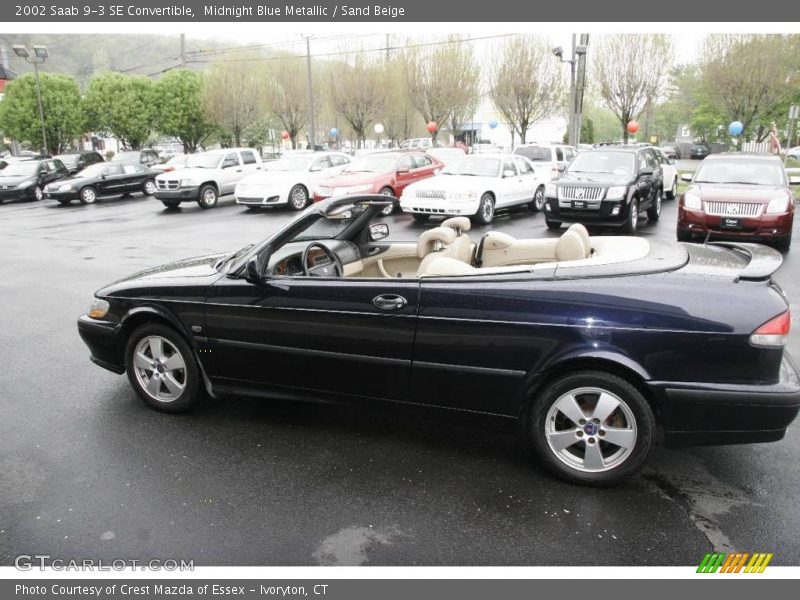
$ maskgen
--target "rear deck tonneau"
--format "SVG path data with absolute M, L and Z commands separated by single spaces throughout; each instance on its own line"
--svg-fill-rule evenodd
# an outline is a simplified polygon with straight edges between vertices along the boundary
M 761 244 L 734 242 L 711 242 L 710 245 L 721 246 L 749 255 L 749 261 L 745 267 L 738 273 L 738 279 L 755 281 L 768 279 L 775 273 L 782 264 L 783 258 L 781 254 L 776 250 L 772 248 Z

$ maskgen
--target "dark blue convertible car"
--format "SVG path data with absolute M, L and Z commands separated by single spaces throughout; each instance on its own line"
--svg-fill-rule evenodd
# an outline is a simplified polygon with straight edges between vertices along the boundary
M 615 482 L 639 469 L 656 440 L 675 445 L 763 442 L 780 440 L 800 408 L 800 379 L 784 347 L 790 323 L 787 299 L 770 277 L 782 260 L 776 251 L 755 244 L 663 244 L 634 237 L 590 237 L 582 225 L 574 225 L 559 238 L 520 240 L 493 230 L 473 244 L 467 218 L 455 217 L 405 243 L 387 241 L 388 226 L 379 222 L 386 197 L 368 196 L 329 200 L 313 206 L 266 241 L 231 254 L 191 259 L 145 271 L 101 289 L 78 325 L 94 362 L 117 373 L 125 372 L 137 393 L 158 411 L 177 412 L 191 408 L 205 392 L 212 396 L 243 395 L 269 398 L 409 403 L 518 419 L 543 463 L 568 480 L 597 485 Z

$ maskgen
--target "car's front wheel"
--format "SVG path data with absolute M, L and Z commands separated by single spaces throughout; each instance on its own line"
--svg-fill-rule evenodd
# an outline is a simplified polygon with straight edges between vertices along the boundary
M 658 190 L 653 201 L 652 205 L 648 208 L 647 213 L 648 219 L 653 222 L 657 221 L 660 217 L 661 210 L 662 206 L 662 194 L 661 190 Z
M 84 204 L 92 204 L 96 201 L 97 197 L 96 192 L 92 186 L 88 186 L 81 189 L 80 194 L 80 201 Z
M 215 207 L 218 201 L 218 194 L 216 189 L 213 185 L 207 184 L 200 187 L 198 198 L 198 203 L 201 208 L 208 209 Z
M 43 193 L 42 188 L 38 185 L 36 185 L 33 190 L 33 199 L 36 201 L 41 201 L 43 197 Z
M 528 426 L 528 430 L 534 449 L 547 468 L 563 478 L 577 483 L 600 486 L 614 484 L 630 476 L 642 466 L 653 444 L 655 425 L 652 409 L 640 391 L 626 379 L 601 371 L 587 370 L 564 375 L 547 384 L 532 404 Z
M 394 203 L 382 209 L 381 214 L 385 216 L 391 215 L 394 211 L 396 207 Z M 388 187 L 384 187 L 379 192 L 381 195 L 393 197 L 395 196 L 394 191 Z
M 558 221 L 554 221 L 547 219 L 545 219 L 545 223 L 548 229 L 551 230 L 556 231 L 560 229 L 562 225 L 562 223 Z
M 789 250 L 791 246 L 791 233 L 788 235 L 779 237 L 774 239 L 773 244 L 776 249 L 780 251 L 785 252 Z
M 671 188 L 666 193 L 666 198 L 670 200 L 674 200 L 677 196 L 677 191 L 678 185 L 677 178 L 676 176 L 673 180 Z
M 535 192 L 534 197 L 532 201 L 529 205 L 529 207 L 532 212 L 537 212 L 541 211 L 544 207 L 546 199 L 545 196 L 545 186 L 540 186 Z
M 477 212 L 473 217 L 475 221 L 481 225 L 486 225 L 492 222 L 494 216 L 495 208 L 494 199 L 490 193 L 485 193 L 481 198 Z
M 688 231 L 677 229 L 677 241 L 682 242 L 692 242 L 692 234 Z
M 632 198 L 630 204 L 627 218 L 623 228 L 623 232 L 631 234 L 635 234 L 638 226 L 639 214 L 639 203 L 637 198 Z
M 177 209 L 180 205 L 180 201 L 176 200 L 162 200 L 162 204 L 168 209 Z
M 303 209 L 307 206 L 309 199 L 309 195 L 307 189 L 301 185 L 296 185 L 290 190 L 289 197 L 289 203 L 292 209 L 298 211 Z
M 153 196 L 156 191 L 156 185 L 154 180 L 148 180 L 144 182 L 142 192 L 143 190 L 144 195 L 149 196 Z
M 164 325 L 153 323 L 140 326 L 130 336 L 126 346 L 125 361 L 127 374 L 130 382 L 140 397 L 149 405 L 159 411 L 174 413 L 186 411 L 197 403 L 200 394 L 199 371 L 190 348 L 183 338 L 174 330 Z

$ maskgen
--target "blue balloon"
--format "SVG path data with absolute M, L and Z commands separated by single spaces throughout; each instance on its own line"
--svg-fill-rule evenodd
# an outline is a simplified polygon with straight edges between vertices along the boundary
M 498 123 L 496 119 L 492 119 L 489 121 L 489 125 L 491 129 L 495 129 L 497 127 Z
M 330 137 L 334 138 L 338 137 L 338 134 L 339 132 L 337 128 L 334 127 L 329 130 Z
M 735 121 L 730 123 L 728 130 L 729 134 L 734 137 L 738 136 L 742 133 L 744 128 L 742 123 L 738 121 Z

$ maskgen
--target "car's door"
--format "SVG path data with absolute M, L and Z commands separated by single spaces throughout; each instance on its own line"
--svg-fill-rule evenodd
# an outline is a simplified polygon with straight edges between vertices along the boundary
M 535 177 L 533 168 L 528 161 L 521 157 L 515 157 L 514 161 L 519 173 L 518 182 L 519 187 L 517 201 L 521 203 L 532 201 L 537 187 L 537 181 Z
M 231 152 L 226 154 L 221 164 L 221 180 L 222 185 L 221 194 L 228 194 L 233 192 L 236 184 L 243 176 L 243 169 L 238 152 Z
M 408 155 L 401 158 L 398 162 L 396 167 L 395 186 L 396 197 L 400 197 L 406 186 L 416 180 L 413 172 L 415 167 L 414 159 L 413 155 Z
M 48 161 L 51 172 L 47 183 L 59 180 L 65 178 L 69 176 L 69 170 L 60 159 L 55 159 Z
M 503 159 L 501 167 L 500 176 L 496 201 L 496 207 L 508 206 L 515 203 L 520 189 L 520 177 L 516 167 L 512 159 Z
M 256 157 L 255 152 L 251 150 L 242 150 L 240 153 L 241 157 L 241 161 L 243 166 L 243 174 L 249 174 L 261 170 L 261 165 L 258 161 Z
M 98 195 L 108 195 L 121 194 L 126 192 L 126 178 L 122 163 L 109 163 L 103 171 L 96 185 L 97 189 Z
M 642 151 L 637 154 L 637 159 L 638 163 L 636 187 L 640 201 L 640 208 L 643 209 L 649 206 L 652 195 L 652 191 L 654 175 L 653 165 L 648 159 L 649 153 Z
M 54 168 L 50 165 L 51 161 L 44 160 L 46 161 L 41 161 L 37 169 L 37 185 L 42 188 L 48 183 L 54 179 Z
M 342 278 L 286 277 L 274 276 L 259 284 L 223 277 L 211 288 L 206 307 L 206 326 L 209 343 L 208 374 L 215 386 L 247 387 L 291 396 L 307 392 L 350 395 L 402 401 L 408 397 L 419 288 L 419 280 Z
M 141 190 L 148 173 L 147 168 L 141 165 L 129 164 L 123 165 L 124 177 L 124 187 L 126 192 L 132 192 Z

